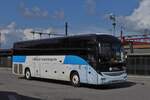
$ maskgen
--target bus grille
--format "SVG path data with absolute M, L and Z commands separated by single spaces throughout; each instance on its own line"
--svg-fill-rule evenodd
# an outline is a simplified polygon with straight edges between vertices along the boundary
M 22 64 L 19 64 L 19 74 L 23 74 L 23 68 Z
M 123 74 L 124 72 L 125 71 L 121 71 L 117 72 L 102 72 L 102 74 L 110 76 L 119 76 Z
M 17 74 L 23 74 L 23 65 L 21 64 L 14 64 L 14 73 Z
M 17 75 L 18 70 L 17 72 L 18 68 L 18 65 L 16 64 L 14 64 L 14 74 L 15 72 Z

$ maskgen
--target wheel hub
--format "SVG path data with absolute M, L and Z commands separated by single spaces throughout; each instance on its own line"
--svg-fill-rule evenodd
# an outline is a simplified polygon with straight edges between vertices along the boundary
M 29 78 L 30 76 L 30 72 L 28 70 L 26 73 L 26 77 Z
M 74 85 L 75 84 L 78 84 L 79 83 L 79 79 L 77 75 L 74 75 L 72 80 L 73 80 Z

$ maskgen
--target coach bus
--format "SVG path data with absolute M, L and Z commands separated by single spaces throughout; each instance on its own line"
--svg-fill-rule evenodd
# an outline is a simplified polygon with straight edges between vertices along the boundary
M 109 35 L 87 34 L 89 35 L 66 36 L 68 37 L 58 37 L 47 39 L 43 39 L 26 41 L 18 42 L 14 43 L 13 52 L 13 73 L 17 75 L 24 75 L 26 79 L 30 79 L 33 77 L 46 78 L 50 79 L 66 81 L 70 81 L 71 82 L 73 86 L 79 86 L 81 82 L 82 83 L 98 85 L 110 84 L 115 83 L 121 83 L 126 81 L 127 80 L 127 76 L 125 64 L 125 58 L 122 45 L 120 41 L 120 40 L 113 36 Z

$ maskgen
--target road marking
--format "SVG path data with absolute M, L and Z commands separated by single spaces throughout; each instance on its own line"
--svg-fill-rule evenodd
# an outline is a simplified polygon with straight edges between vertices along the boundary
M 8 99 L 11 100 L 17 100 L 15 96 L 13 95 L 8 95 Z

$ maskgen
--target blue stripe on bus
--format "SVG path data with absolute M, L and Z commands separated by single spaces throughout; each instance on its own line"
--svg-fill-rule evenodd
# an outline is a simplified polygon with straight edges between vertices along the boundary
M 88 65 L 88 63 L 82 58 L 78 56 L 71 55 L 67 55 L 64 60 L 64 64 L 68 64 L 81 65 Z
M 25 62 L 26 58 L 26 56 L 13 56 L 13 62 Z

